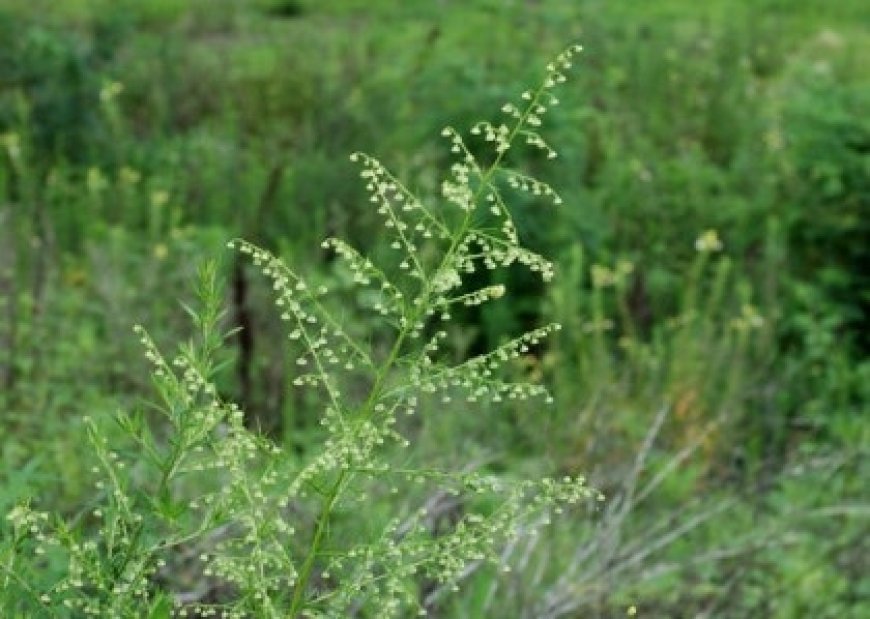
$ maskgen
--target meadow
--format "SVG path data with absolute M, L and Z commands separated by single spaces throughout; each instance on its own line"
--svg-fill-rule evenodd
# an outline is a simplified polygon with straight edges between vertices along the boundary
M 0 617 L 443 617 L 550 618 L 687 617 L 863 618 L 870 615 L 870 107 L 870 6 L 860 0 L 658 0 L 651 2 L 572 0 L 0 0 Z

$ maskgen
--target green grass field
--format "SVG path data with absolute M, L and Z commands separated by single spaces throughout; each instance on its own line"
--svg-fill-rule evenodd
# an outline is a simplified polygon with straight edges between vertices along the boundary
M 859 0 L 662 0 L 362 1 L 352 0 L 0 0 L 0 514 L 0 617 L 336 616 L 529 617 L 867 617 L 870 610 L 870 132 L 870 5 Z M 435 337 L 437 363 L 459 365 L 553 321 L 562 328 L 506 354 L 497 380 L 546 385 L 554 402 L 507 396 L 482 378 L 436 380 L 445 397 L 413 396 L 414 414 L 386 423 L 360 462 L 318 460 L 336 434 L 328 380 L 298 379 L 308 354 L 272 297 L 286 286 L 225 245 L 239 237 L 270 251 L 309 284 L 333 294 L 305 300 L 312 315 L 335 317 L 321 336 L 341 342 L 335 364 L 360 363 L 364 346 L 378 372 L 344 373 L 343 396 L 355 402 L 353 442 L 381 413 L 379 396 L 405 392 L 425 337 Z M 469 141 L 468 159 L 494 164 L 467 185 L 475 204 L 503 190 L 507 207 L 465 218 L 450 211 L 451 141 L 440 134 L 446 125 L 466 133 L 477 121 L 503 122 L 502 106 L 539 81 L 550 59 L 575 42 L 583 46 L 540 131 L 559 157 L 532 145 L 493 155 L 484 140 Z M 482 300 L 424 314 L 405 302 L 418 285 L 426 302 L 438 304 L 438 226 L 451 229 L 444 265 L 467 249 L 460 242 L 470 229 L 490 230 L 509 211 L 521 246 L 553 262 L 556 277 L 542 282 L 535 259 L 462 274 L 461 294 L 484 290 Z M 472 485 L 582 476 L 605 500 L 534 504 L 532 486 L 508 500 L 472 493 Z M 340 237 L 380 266 L 406 250 L 408 263 L 380 274 L 401 286 L 359 287 L 358 267 L 321 242 Z M 207 431 L 178 412 L 190 404 L 184 392 L 209 383 L 221 404 L 241 406 Z M 360 150 L 380 159 L 407 194 L 387 199 L 347 156 Z M 383 214 L 402 200 L 426 204 L 415 245 Z M 156 372 L 133 326 L 142 324 L 167 360 L 181 346 L 177 383 Z M 435 551 L 458 559 L 451 568 L 390 571 L 406 538 L 409 565 Z M 505 535 L 488 540 L 489 564 L 476 554 L 480 539 L 462 532 L 479 516 Z M 368 583 L 337 557 L 358 544 L 367 558 Z M 190 474 L 179 464 L 200 445 L 219 463 Z M 268 476 L 303 488 L 276 513 L 264 509 L 287 491 Z M 199 521 L 200 493 L 220 497 L 235 497 Z M 515 168 L 555 189 L 560 205 L 536 185 L 508 180 Z M 208 412 L 210 390 L 193 397 Z M 393 472 L 359 473 L 382 462 Z M 520 519 L 496 526 L 515 506 Z M 460 395 L 471 383 L 483 397 Z

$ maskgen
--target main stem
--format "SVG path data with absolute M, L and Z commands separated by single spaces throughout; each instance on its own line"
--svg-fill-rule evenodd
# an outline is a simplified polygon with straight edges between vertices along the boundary
M 347 468 L 341 470 L 327 495 L 317 521 L 314 536 L 294 587 L 294 591 L 288 616 L 294 619 L 302 609 L 305 595 L 313 570 L 315 561 L 319 553 L 332 511 L 338 499 L 342 487 L 351 473 Z M 407 325 L 399 334 L 385 363 L 380 369 L 367 399 L 360 411 L 359 420 L 366 421 L 372 416 L 375 404 L 381 396 L 387 376 L 398 357 L 405 339 L 416 324 L 429 301 L 431 294 L 427 281 L 423 284 L 422 301 L 417 307 Z M 450 262 L 472 224 L 473 208 L 490 183 L 504 156 L 506 150 L 497 153 L 496 158 L 480 178 L 480 183 L 472 199 L 472 208 L 467 211 L 457 233 L 454 237 L 437 270 Z M 544 87 L 542 86 L 536 92 L 509 135 L 507 142 L 511 144 L 537 102 Z
M 304 595 L 310 580 L 316 558 L 319 552 L 332 511 L 342 487 L 350 472 L 346 468 L 341 470 L 336 480 L 330 489 L 318 519 L 314 535 L 307 555 L 296 582 L 289 612 L 289 617 L 296 617 L 304 602 Z M 374 405 L 382 393 L 385 381 L 389 371 L 397 359 L 403 343 L 409 330 L 406 328 L 401 331 L 394 344 L 386 361 L 380 370 L 368 397 L 360 412 L 360 419 L 365 419 L 371 415 Z

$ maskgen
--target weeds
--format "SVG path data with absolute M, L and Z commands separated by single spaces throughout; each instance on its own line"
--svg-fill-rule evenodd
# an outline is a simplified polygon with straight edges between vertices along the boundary
M 355 154 L 373 204 L 383 219 L 394 258 L 380 265 L 337 238 L 323 243 L 346 263 L 357 285 L 371 290 L 368 306 L 386 326 L 385 347 L 351 334 L 331 309 L 326 287 L 315 287 L 269 252 L 242 240 L 230 242 L 271 280 L 276 306 L 289 327 L 300 372 L 293 384 L 316 390 L 323 403 L 324 443 L 297 465 L 275 445 L 245 427 L 243 411 L 220 396 L 214 381 L 222 366 L 221 295 L 215 264 L 206 264 L 200 274 L 199 309 L 188 309 L 197 335 L 166 360 L 143 328 L 138 327 L 166 431 L 158 436 L 144 414 L 119 413 L 115 420 L 127 439 L 122 450 L 95 419 L 86 419 L 87 434 L 97 461 L 93 471 L 101 500 L 71 522 L 19 504 L 7 517 L 11 538 L 4 548 L 3 607 L 12 612 L 70 613 L 91 616 L 128 616 L 159 611 L 171 603 L 179 616 L 342 616 L 354 609 L 379 617 L 428 612 L 422 582 L 456 588 L 471 564 L 485 560 L 499 565 L 501 546 L 548 523 L 551 513 L 595 496 L 581 476 L 528 482 L 482 473 L 399 467 L 387 444 L 409 445 L 399 420 L 416 414 L 433 398 L 464 397 L 472 411 L 478 401 L 528 400 L 542 407 L 551 400 L 542 386 L 500 379 L 501 368 L 540 344 L 558 325 L 531 330 L 489 352 L 453 366 L 442 361 L 446 324 L 455 306 L 474 306 L 501 298 L 507 291 L 500 284 L 471 291 L 464 283 L 469 274 L 521 263 L 548 282 L 553 276 L 553 264 L 522 246 L 508 206 L 510 189 L 561 201 L 549 185 L 508 167 L 504 159 L 509 150 L 528 144 L 555 158 L 555 152 L 537 133 L 578 48 L 573 46 L 555 58 L 538 90 L 523 92 L 521 105 L 505 104 L 506 123 L 477 122 L 470 132 L 491 147 L 489 161 L 475 157 L 461 134 L 450 127 L 443 132 L 456 159 L 441 189 L 446 204 L 438 209 L 421 201 L 373 157 Z M 334 530 L 337 511 L 366 500 L 368 490 L 398 477 L 419 481 L 463 502 L 452 526 L 438 535 L 427 523 L 427 508 L 369 524 L 371 538 L 349 541 Z M 198 595 L 178 590 L 171 576 L 183 548 L 198 554 L 202 580 L 213 583 Z M 293 514 L 307 511 L 312 519 L 301 524 Z
M 74 0 L 41 12 L 38 3 L 0 0 L 0 145 L 0 515 L 0 565 L 7 615 L 45 615 L 111 612 L 114 585 L 120 586 L 117 613 L 258 613 L 260 593 L 247 567 L 289 565 L 301 573 L 338 472 L 371 452 L 376 464 L 351 469 L 326 520 L 301 603 L 310 614 L 379 615 L 380 587 L 405 586 L 398 604 L 444 617 L 671 616 L 866 616 L 867 376 L 863 258 L 866 130 L 865 2 L 697 3 L 489 3 L 302 2 L 293 19 L 278 19 L 270 1 L 207 2 Z M 443 149 L 435 136 L 448 117 L 463 127 L 522 88 L 548 41 L 580 37 L 587 43 L 583 71 L 561 92 L 562 110 L 546 117 L 548 138 L 561 145 L 555 166 L 542 148 L 509 148 L 493 176 L 528 253 L 490 272 L 481 256 L 423 325 L 418 338 L 409 332 L 383 382 L 383 404 L 417 393 L 413 414 L 378 410 L 372 420 L 396 419 L 391 436 L 374 433 L 358 417 L 424 286 L 415 263 L 364 185 L 400 179 L 447 229 L 447 236 L 418 209 L 406 211 L 389 190 L 386 202 L 406 228 L 422 270 L 441 287 L 456 278 L 437 271 L 466 212 L 443 198 L 441 173 L 470 149 L 484 173 L 497 158 L 498 123 Z M 470 559 L 454 581 L 440 582 L 423 555 L 471 515 L 495 516 L 520 478 L 583 474 L 609 497 L 604 506 L 541 526 L 550 514 L 528 512 L 516 539 L 497 541 L 498 564 Z M 181 297 L 201 317 L 209 303 L 190 300 L 194 266 L 235 237 L 243 237 L 229 264 L 204 278 L 227 315 L 215 321 L 212 384 L 220 412 L 209 411 L 207 395 L 154 402 L 154 380 L 128 325 L 147 324 L 154 357 L 186 339 L 190 330 L 174 300 Z M 266 509 L 294 531 L 273 532 L 286 557 L 266 542 L 254 561 L 249 522 L 257 512 L 240 487 L 262 488 Z M 485 354 L 552 320 L 564 326 L 493 371 Z M 291 263 L 319 305 L 299 290 L 274 312 L 285 291 L 248 264 L 256 252 L 280 275 Z M 321 425 L 330 395 L 301 333 L 292 302 L 316 318 L 305 323 L 341 406 Z M 246 435 L 257 443 L 243 484 L 218 444 L 242 444 Z M 280 614 L 293 603 L 294 586 L 267 569 L 267 594 Z M 549 180 L 571 208 L 541 208 L 547 188 L 504 173 L 506 167 Z M 186 406 L 215 428 L 201 441 L 167 413 Z M 506 240 L 503 221 L 481 197 L 472 225 Z M 380 555 L 407 541 L 401 578 L 390 580 Z M 362 155 L 354 168 L 343 156 L 361 143 L 382 154 L 391 171 Z M 113 474 L 146 524 L 141 529 L 113 495 Z M 464 487 L 464 479 L 497 479 L 504 487 L 479 494 Z M 492 391 L 496 375 L 502 383 L 533 383 L 524 394 Z M 560 275 L 548 284 L 539 276 L 551 267 L 535 255 L 553 256 Z M 180 443 L 195 450 L 173 471 L 170 459 Z M 69 577 L 70 556 L 89 568 L 87 578 Z M 435 338 L 428 368 L 414 355 Z M 349 339 L 329 330 L 318 344 L 328 315 Z M 205 356 L 202 332 L 196 329 L 193 356 Z M 365 449 L 350 450 L 357 424 Z M 455 176 L 445 193 L 462 201 Z M 292 483 L 310 466 L 317 472 L 303 483 Z M 54 586 L 97 582 L 59 593 Z M 329 440 L 335 459 L 319 461 Z M 424 563 L 409 576 L 415 551 Z M 482 185 L 470 168 L 472 193 Z

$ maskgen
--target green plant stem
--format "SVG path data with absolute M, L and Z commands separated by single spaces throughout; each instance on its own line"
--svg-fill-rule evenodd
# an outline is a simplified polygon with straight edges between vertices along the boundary
M 185 447 L 185 443 L 180 441 L 180 446 L 172 453 L 167 465 L 162 472 L 160 481 L 154 497 L 161 497 L 167 491 L 169 482 L 182 454 Z M 144 520 L 138 523 L 133 533 L 128 549 L 120 566 L 115 573 L 115 578 L 121 578 L 129 563 L 138 552 L 139 542 L 144 529 Z
M 351 472 L 346 468 L 341 471 L 330 489 L 318 518 L 314 536 L 296 582 L 288 616 L 292 618 L 297 616 L 302 609 L 305 592 L 308 587 L 315 561 L 319 553 L 332 511 L 338 499 L 341 489 Z M 373 416 L 375 404 L 382 393 L 387 375 L 397 360 L 403 343 L 407 336 L 415 327 L 431 296 L 431 291 L 427 283 L 423 291 L 421 302 L 397 337 L 386 361 L 379 371 L 373 386 L 358 418 L 359 422 L 358 429 Z M 472 224 L 473 208 L 467 211 L 436 272 L 449 263 Z M 490 183 L 505 154 L 505 150 L 499 152 L 492 163 L 480 177 L 480 183 L 472 199 L 472 205 L 476 204 Z M 517 134 L 538 102 L 544 87 L 542 86 L 536 92 L 509 135 L 507 142 L 512 143 Z
M 319 516 L 313 539 L 297 580 L 288 616 L 295 617 L 302 607 L 304 595 L 313 570 L 314 562 L 319 552 L 331 514 L 345 480 L 350 476 L 351 472 L 346 468 L 340 472 L 338 477 L 332 486 Z M 402 330 L 396 340 L 385 363 L 381 368 L 360 415 L 361 422 L 368 419 L 373 411 L 375 403 L 382 392 L 388 372 L 396 361 L 409 329 L 413 327 L 414 321 L 408 321 L 410 326 Z

